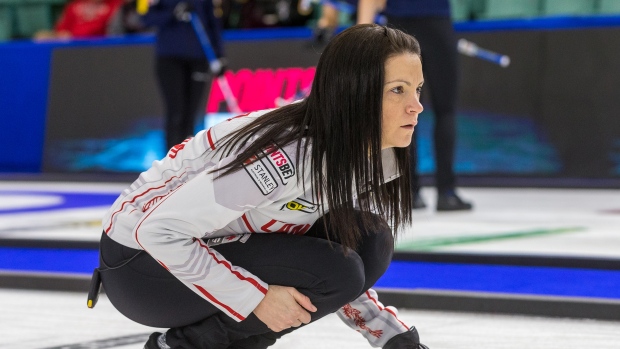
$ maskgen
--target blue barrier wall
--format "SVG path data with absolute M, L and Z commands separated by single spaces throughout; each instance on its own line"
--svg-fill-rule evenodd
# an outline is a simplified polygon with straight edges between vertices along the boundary
M 18 42 L 20 43 L 0 44 L 0 150 L 0 171 L 4 172 L 8 171 L 35 172 L 40 170 L 43 144 L 50 58 L 53 45 L 34 45 L 28 42 Z

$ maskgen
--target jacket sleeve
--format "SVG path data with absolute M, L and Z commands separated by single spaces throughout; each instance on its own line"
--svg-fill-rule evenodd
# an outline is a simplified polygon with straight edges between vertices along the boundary
M 344 323 L 364 336 L 372 347 L 383 347 L 388 340 L 397 335 L 408 331 L 409 327 L 402 321 L 398 317 L 398 312 L 396 308 L 389 306 L 384 306 L 378 299 L 377 293 L 373 289 L 369 289 L 354 301 L 347 304 L 340 309 L 337 314 Z
M 233 159 L 233 155 L 210 167 L 216 172 L 204 171 L 166 196 L 149 209 L 135 226 L 132 232 L 137 243 L 171 273 L 197 294 L 237 321 L 242 321 L 252 312 L 267 292 L 267 284 L 243 268 L 233 265 L 215 250 L 210 248 L 201 238 L 208 237 L 213 232 L 223 228 L 251 209 L 259 209 L 274 202 L 290 191 L 296 183 L 292 180 L 289 186 L 278 185 L 270 191 L 257 186 L 257 178 L 250 175 L 258 173 L 252 169 L 243 169 L 218 178 L 220 168 Z

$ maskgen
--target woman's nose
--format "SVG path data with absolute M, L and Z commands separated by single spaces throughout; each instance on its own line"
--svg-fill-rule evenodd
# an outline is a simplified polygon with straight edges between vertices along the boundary
M 418 99 L 416 99 L 412 104 L 407 107 L 407 112 L 411 114 L 412 113 L 420 114 L 424 109 L 424 108 Z

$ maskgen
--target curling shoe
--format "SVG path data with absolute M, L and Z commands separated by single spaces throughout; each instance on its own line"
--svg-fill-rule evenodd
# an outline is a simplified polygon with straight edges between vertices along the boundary
M 419 335 L 415 327 L 411 327 L 409 331 L 402 333 L 391 338 L 383 347 L 383 349 L 429 349 L 428 347 L 420 343 Z
M 472 210 L 473 206 L 470 202 L 463 201 L 453 190 L 441 193 L 439 193 L 437 199 L 437 204 L 436 211 L 463 211 Z

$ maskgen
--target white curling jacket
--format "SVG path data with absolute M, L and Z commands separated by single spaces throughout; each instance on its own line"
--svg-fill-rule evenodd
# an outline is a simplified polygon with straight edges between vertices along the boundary
M 219 177 L 221 168 L 235 159 L 240 150 L 235 148 L 230 155 L 222 158 L 221 152 L 216 152 L 216 142 L 224 136 L 256 119 L 268 111 L 260 111 L 229 119 L 199 133 L 170 150 L 165 158 L 154 162 L 151 168 L 141 174 L 117 199 L 103 219 L 104 232 L 115 241 L 130 248 L 145 250 L 191 290 L 237 321 L 242 321 L 253 311 L 266 294 L 268 285 L 259 278 L 241 267 L 233 265 L 202 239 L 224 238 L 228 240 L 241 239 L 249 233 L 273 233 L 304 234 L 321 215 L 319 206 L 311 197 L 310 166 L 301 174 L 296 166 L 296 143 L 284 147 L 265 150 L 266 157 L 245 162 L 244 169 Z M 381 347 L 393 336 L 408 330 L 408 326 L 398 319 L 396 308 L 383 306 L 378 300 L 376 292 L 371 289 L 339 310 L 338 315 L 346 324 L 364 335 L 372 346 Z M 384 179 L 388 181 L 398 177 L 393 150 L 383 151 Z

